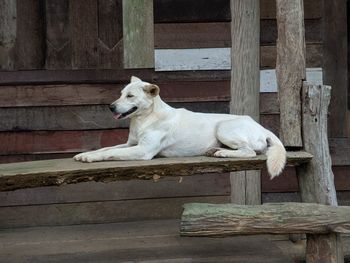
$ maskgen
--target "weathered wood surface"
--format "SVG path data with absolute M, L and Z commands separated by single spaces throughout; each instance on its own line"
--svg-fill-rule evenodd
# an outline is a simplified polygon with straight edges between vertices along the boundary
M 154 220 L 150 221 L 143 221 L 105 224 L 33 228 L 9 229 L 1 230 L 0 262 L 34 262 L 38 263 L 55 262 L 72 262 L 76 263 L 97 262 L 111 263 L 115 262 L 170 263 L 230 263 L 234 262 L 247 263 L 279 263 L 302 262 L 304 255 L 304 246 L 300 244 L 293 244 L 282 237 L 266 236 L 238 236 L 224 239 L 208 238 L 183 238 L 178 235 L 179 220 Z
M 121 180 L 140 179 L 152 179 L 165 176 L 187 176 L 200 173 L 221 173 L 240 170 L 259 169 L 265 167 L 266 156 L 260 155 L 253 158 L 224 158 L 222 159 L 206 157 L 176 158 L 158 158 L 148 161 L 119 161 L 111 162 L 85 163 L 75 162 L 71 159 L 62 159 L 9 164 L 4 164 L 0 165 L 0 190 L 11 190 L 23 188 L 28 188 L 41 186 L 58 185 L 91 181 L 99 181 L 104 182 Z M 305 152 L 289 152 L 287 156 L 287 163 L 291 165 L 298 165 L 308 161 L 313 157 Z
M 16 37 L 17 23 L 16 25 L 17 17 L 17 10 L 16 1 L 10 0 L 4 0 L 0 2 L 0 70 L 13 70 L 15 65 L 14 66 L 15 59 L 14 54 L 15 56 L 15 47 Z
M 330 113 L 329 118 L 329 135 L 332 137 L 347 137 L 346 125 L 349 121 L 346 116 L 348 108 L 348 96 L 346 96 L 348 89 L 348 56 L 344 55 L 348 53 L 348 37 L 347 2 L 342 0 L 323 0 L 324 10 L 323 14 L 324 18 L 324 30 L 323 34 L 324 38 L 323 54 L 324 52 L 323 66 L 324 70 L 323 72 L 324 84 L 332 86 L 332 98 L 329 109 Z
M 154 68 L 154 40 L 153 7 L 153 0 L 123 0 L 123 34 L 124 56 L 124 68 Z
M 230 114 L 248 115 L 259 122 L 259 104 L 260 82 L 260 0 L 231 0 L 231 15 L 232 19 L 231 26 L 231 38 L 235 40 L 231 42 L 231 89 Z M 260 171 L 241 171 L 236 173 L 231 173 L 231 183 L 232 189 L 231 202 L 239 204 L 261 204 L 261 196 L 260 181 L 261 183 Z
M 45 68 L 50 70 L 59 69 L 68 69 L 72 68 L 71 55 L 72 57 L 72 45 L 70 33 L 69 8 L 69 0 L 48 0 L 45 2 L 45 6 L 46 30 L 46 57 Z
M 334 180 L 334 176 L 332 170 L 332 163 L 329 149 L 327 129 L 328 108 L 331 96 L 331 87 L 320 85 L 322 86 L 311 85 L 304 82 L 302 92 L 302 107 L 303 133 L 304 149 L 312 153 L 315 157 L 308 164 L 297 167 L 297 172 L 299 183 L 302 202 L 316 203 L 336 206 L 338 205 Z M 334 234 L 320 236 L 308 236 L 307 242 L 308 262 L 329 262 L 340 263 L 345 261 L 342 255 L 341 242 L 340 237 Z
M 302 85 L 302 81 L 306 79 L 306 72 L 304 23 L 303 0 L 290 1 L 288 0 L 276 0 L 278 30 L 277 51 L 276 71 L 279 94 L 280 107 L 281 113 L 280 117 L 281 127 L 281 138 L 285 146 L 296 147 L 302 147 L 301 126 L 301 108 L 300 93 Z
M 350 207 L 337 207 L 317 204 L 301 203 L 279 203 L 256 206 L 245 206 L 229 204 L 205 204 L 196 203 L 185 205 L 182 217 L 180 234 L 183 236 L 226 236 L 248 234 L 277 234 L 300 233 L 317 234 L 340 233 L 350 233 Z

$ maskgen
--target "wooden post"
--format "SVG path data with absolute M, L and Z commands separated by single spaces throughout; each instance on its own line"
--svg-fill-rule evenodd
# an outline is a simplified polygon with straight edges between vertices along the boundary
M 16 20 L 17 14 L 16 1 L 10 0 L 1 0 L 0 3 L 0 70 L 14 70 L 14 60 L 15 50 L 14 50 L 16 39 Z
M 153 0 L 123 0 L 123 34 L 124 56 L 124 68 L 154 68 L 154 35 L 153 12 Z
M 314 156 L 310 163 L 298 166 L 297 171 L 302 202 L 323 204 L 337 206 L 337 200 L 334 182 L 334 176 L 331 169 L 331 159 L 329 151 L 327 131 L 327 122 L 328 106 L 330 102 L 331 88 L 323 85 L 319 86 L 315 85 L 310 85 L 304 82 L 302 93 L 302 112 L 304 149 Z M 331 234 L 332 235 L 307 236 L 307 262 L 343 262 L 342 249 L 339 235 Z
M 260 7 L 259 0 L 231 0 L 231 18 L 232 16 L 231 29 L 232 46 L 231 51 L 231 97 L 230 110 L 231 114 L 239 114 L 248 115 L 259 121 L 259 103 L 260 81 Z M 261 182 L 260 171 L 251 170 L 231 173 L 231 202 L 238 204 L 261 204 Z
M 297 0 L 293 1 L 287 0 L 276 0 L 277 19 L 278 27 L 277 53 L 276 70 L 280 108 L 280 117 L 281 129 L 280 136 L 285 146 L 294 147 L 302 147 L 301 126 L 301 108 L 300 93 L 303 80 L 306 79 L 304 21 L 303 0 Z

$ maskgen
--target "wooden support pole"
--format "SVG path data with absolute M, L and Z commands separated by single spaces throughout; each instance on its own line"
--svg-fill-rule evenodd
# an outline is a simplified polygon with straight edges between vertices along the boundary
M 285 146 L 294 147 L 302 147 L 301 126 L 301 107 L 300 94 L 302 83 L 306 76 L 304 21 L 303 0 L 297 0 L 293 1 L 287 0 L 276 0 L 277 21 L 278 27 L 277 53 L 276 70 L 280 108 L 280 119 L 281 127 L 280 136 Z
M 337 200 L 334 182 L 334 176 L 331 169 L 331 157 L 330 157 L 327 132 L 327 124 L 328 108 L 331 96 L 331 87 L 322 85 L 321 86 L 311 85 L 304 82 L 302 93 L 302 112 L 304 149 L 314 155 L 313 159 L 306 165 L 301 165 L 297 167 L 297 173 L 302 201 L 309 203 L 316 203 L 337 206 Z M 343 262 L 342 248 L 339 236 L 332 234 L 331 235 L 307 236 L 307 262 Z
M 153 0 L 123 0 L 123 35 L 124 57 L 124 68 L 154 68 L 154 34 L 153 11 Z
M 1 0 L 0 3 L 0 70 L 13 70 L 15 66 L 15 53 L 16 31 L 17 7 L 17 2 L 12 0 Z
M 260 64 L 260 5 L 259 0 L 231 0 L 231 14 L 232 18 L 231 27 L 232 46 L 231 51 L 231 97 L 230 110 L 231 114 L 237 114 L 248 115 L 259 121 Z M 238 204 L 261 204 L 261 180 L 260 171 L 243 171 L 235 173 L 231 173 L 231 202 Z
M 181 235 L 186 236 L 225 236 L 255 234 L 278 234 L 297 233 L 326 234 L 335 232 L 340 233 L 350 233 L 350 207 L 338 207 L 325 205 L 302 203 L 281 203 L 250 206 L 246 206 L 230 204 L 212 204 L 195 203 L 184 205 L 184 210 L 181 223 Z M 317 261 L 321 263 L 327 261 Z

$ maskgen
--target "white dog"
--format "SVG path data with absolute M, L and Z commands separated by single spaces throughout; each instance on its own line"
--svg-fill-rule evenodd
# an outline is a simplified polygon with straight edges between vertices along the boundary
M 73 157 L 75 161 L 94 162 L 108 160 L 149 160 L 156 156 L 171 157 L 180 157 L 206 155 L 217 157 L 254 157 L 258 153 L 266 152 L 268 172 L 272 178 L 280 174 L 286 163 L 286 151 L 280 140 L 271 132 L 263 127 L 248 116 L 243 116 L 224 114 L 209 114 L 192 112 L 185 109 L 176 109 L 163 102 L 159 95 L 159 87 L 141 80 L 133 76 L 130 83 L 121 92 L 121 97 L 110 105 L 110 109 L 113 113 L 115 119 L 131 118 L 128 143 L 79 154 Z

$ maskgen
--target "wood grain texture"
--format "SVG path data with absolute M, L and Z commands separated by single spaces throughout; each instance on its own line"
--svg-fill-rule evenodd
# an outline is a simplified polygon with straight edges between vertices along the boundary
M 31 0 L 25 1 L 17 0 L 17 29 L 15 49 L 16 49 L 15 58 L 15 69 L 18 70 L 43 69 L 45 62 L 45 38 L 44 4 L 44 0 Z
M 154 35 L 153 12 L 153 0 L 123 0 L 123 34 L 124 56 L 124 68 L 154 68 Z
M 303 202 L 317 203 L 331 205 L 337 205 L 336 193 L 334 183 L 334 176 L 331 167 L 332 163 L 329 148 L 327 133 L 327 121 L 328 107 L 331 96 L 331 88 L 328 86 L 322 86 L 310 85 L 305 82 L 304 83 L 302 95 L 303 101 L 303 113 L 302 117 L 303 121 L 303 129 L 304 149 L 314 155 L 313 160 L 308 165 L 297 167 L 297 171 L 299 180 L 301 195 Z
M 280 118 L 281 126 L 281 139 L 285 146 L 296 147 L 302 147 L 301 126 L 301 108 L 300 93 L 302 85 L 302 81 L 306 79 L 305 52 L 304 17 L 303 4 L 303 0 L 292 1 L 284 0 L 276 0 L 278 32 L 277 51 L 276 71 L 279 94 L 280 108 L 281 114 Z
M 98 28 L 98 9 L 97 0 L 75 0 L 69 2 L 69 20 L 71 28 L 72 54 L 72 69 L 96 68 L 98 64 L 98 50 L 97 46 Z
M 331 168 L 332 163 L 329 150 L 327 131 L 327 122 L 328 108 L 331 96 L 331 88 L 328 86 L 322 86 L 310 85 L 304 82 L 302 93 L 302 112 L 304 149 L 314 154 L 314 157 L 308 165 L 302 165 L 296 168 L 299 182 L 301 197 L 303 202 L 324 204 L 334 206 L 338 205 L 334 180 L 334 175 Z M 337 263 L 343 262 L 342 247 L 340 237 L 333 234 L 322 236 L 307 236 L 307 258 L 311 262 L 333 262 Z
M 344 55 L 348 53 L 347 18 L 347 5 L 346 1 L 340 0 L 328 1 L 330 0 L 323 0 L 324 8 L 324 46 L 323 51 L 324 55 L 323 64 L 324 71 L 323 72 L 324 84 L 332 86 L 332 99 L 330 104 L 329 129 L 329 135 L 332 137 L 347 137 L 346 126 L 347 121 L 346 117 L 348 104 L 347 103 L 348 98 L 346 95 L 348 91 L 348 56 Z
M 122 39 L 123 37 L 122 14 L 122 0 L 98 0 L 98 48 L 99 52 L 98 61 L 98 68 L 103 69 L 122 68 L 123 62 L 123 43 Z
M 12 0 L 4 0 L 0 2 L 0 70 L 13 70 L 15 61 L 14 54 L 15 56 L 15 48 L 17 25 L 17 5 L 16 7 L 17 2 Z
M 222 159 L 206 157 L 178 158 L 158 158 L 148 161 L 135 161 L 125 162 L 121 161 L 109 162 L 102 162 L 86 164 L 78 162 L 75 162 L 71 159 L 62 159 L 21 163 L 0 165 L 0 191 L 44 186 L 68 184 L 91 181 L 107 182 L 111 181 L 137 179 L 153 179 L 154 175 L 161 176 L 187 176 L 202 173 L 222 173 L 240 170 L 262 169 L 265 166 L 266 156 L 262 155 L 256 157 L 252 158 L 224 158 Z M 287 162 L 291 165 L 297 165 L 301 163 L 307 162 L 313 157 L 305 152 L 289 152 L 287 156 Z
M 259 0 L 231 0 L 231 14 L 232 18 L 231 29 L 231 38 L 236 41 L 232 41 L 231 54 L 231 91 L 230 114 L 248 115 L 259 122 L 259 105 L 260 83 L 260 46 L 259 42 L 260 36 L 260 5 Z M 231 198 L 231 202 L 241 204 L 261 204 L 260 171 L 244 171 L 231 175 L 232 194 Z M 248 175 L 251 178 L 247 179 Z
M 182 217 L 180 234 L 183 236 L 222 236 L 258 234 L 277 234 L 300 233 L 317 234 L 340 233 L 350 233 L 350 207 L 337 207 L 317 204 L 297 203 L 277 203 L 257 206 L 247 206 L 228 204 L 215 205 L 211 204 L 185 204 Z
M 59 69 L 68 69 L 72 68 L 72 53 L 71 30 L 69 18 L 69 0 L 46 0 L 45 3 L 46 31 L 46 56 L 45 68 L 50 70 Z

